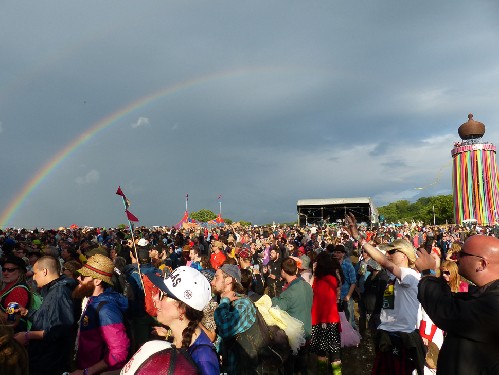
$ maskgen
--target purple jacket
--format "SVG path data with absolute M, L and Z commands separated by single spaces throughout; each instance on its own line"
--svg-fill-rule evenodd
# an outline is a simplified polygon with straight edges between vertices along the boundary
M 104 359 L 109 366 L 108 370 L 113 370 L 120 369 L 126 363 L 129 350 L 130 342 L 127 336 L 124 321 L 124 314 L 128 306 L 128 301 L 126 297 L 108 288 L 105 292 L 97 296 L 90 297 L 80 320 L 80 325 L 78 339 L 77 356 L 76 360 L 78 369 L 85 369 Z

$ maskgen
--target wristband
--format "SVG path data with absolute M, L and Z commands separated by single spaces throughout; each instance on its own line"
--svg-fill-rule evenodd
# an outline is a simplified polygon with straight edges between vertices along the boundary
M 421 273 L 422 276 L 436 276 L 436 274 L 435 270 L 431 269 L 424 269 L 426 270 L 422 270 Z

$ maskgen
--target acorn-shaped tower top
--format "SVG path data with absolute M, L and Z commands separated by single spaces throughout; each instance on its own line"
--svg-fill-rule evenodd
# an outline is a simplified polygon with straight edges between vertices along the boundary
M 464 140 L 475 139 L 483 137 L 485 130 L 485 126 L 484 124 L 473 119 L 473 114 L 468 114 L 468 121 L 460 126 L 458 129 L 458 133 L 461 139 Z

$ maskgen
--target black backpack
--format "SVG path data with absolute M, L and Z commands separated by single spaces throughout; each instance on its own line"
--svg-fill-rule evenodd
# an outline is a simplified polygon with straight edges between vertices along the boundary
M 256 306 L 256 321 L 249 329 L 235 336 L 235 341 L 232 346 L 234 350 L 238 351 L 238 354 L 241 361 L 238 361 L 238 369 L 240 373 L 249 373 L 262 375 L 265 374 L 279 374 L 283 372 L 283 365 L 291 353 L 291 348 L 289 344 L 288 338 L 284 330 L 274 325 L 268 326 L 264 319 Z

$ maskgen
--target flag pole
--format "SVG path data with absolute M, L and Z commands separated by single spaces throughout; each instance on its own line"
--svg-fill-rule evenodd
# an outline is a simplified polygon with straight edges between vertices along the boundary
M 128 215 L 128 208 L 129 204 L 125 196 L 122 192 L 120 187 L 119 186 L 118 190 L 117 194 L 121 196 L 124 205 L 125 211 L 129 225 L 130 233 L 131 231 L 132 242 L 134 253 L 137 260 L 137 264 L 139 275 L 141 275 L 140 264 L 138 253 L 136 247 L 134 233 L 134 229 L 133 224 L 130 219 Z M 141 276 L 140 279 L 144 291 L 144 295 L 146 293 L 144 284 Z M 121 194 L 118 193 L 119 191 Z

